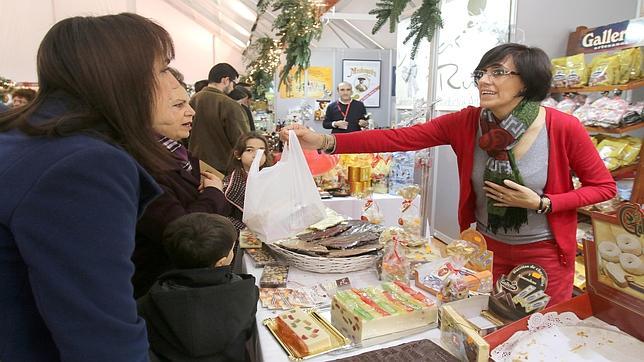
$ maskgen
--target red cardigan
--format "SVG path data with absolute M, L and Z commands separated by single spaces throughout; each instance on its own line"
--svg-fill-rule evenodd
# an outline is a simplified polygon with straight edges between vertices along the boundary
M 572 262 L 576 253 L 577 208 L 583 206 L 607 200 L 615 196 L 616 190 L 615 182 L 603 163 L 583 126 L 575 117 L 546 107 L 546 124 L 549 141 L 549 163 L 547 180 L 544 191 L 552 203 L 552 211 L 547 217 L 554 237 L 567 262 Z M 471 181 L 478 123 L 481 107 L 469 107 L 460 111 L 438 117 L 426 123 L 400 129 L 363 131 L 347 134 L 336 134 L 336 153 L 352 153 L 408 151 L 441 145 L 450 145 L 456 154 L 460 185 L 458 215 L 460 230 L 468 229 L 475 221 L 475 194 Z M 576 190 L 572 186 L 571 170 L 579 177 L 583 187 Z

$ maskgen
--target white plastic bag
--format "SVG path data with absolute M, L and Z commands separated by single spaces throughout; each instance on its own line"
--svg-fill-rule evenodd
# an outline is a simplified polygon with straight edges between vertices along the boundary
M 259 165 L 262 155 L 261 151 L 257 153 L 249 171 L 245 194 L 243 221 L 262 241 L 269 242 L 289 237 L 318 222 L 325 217 L 325 210 L 297 137 L 293 131 L 289 131 L 289 142 L 285 146 L 280 161 L 273 166 L 259 170 Z

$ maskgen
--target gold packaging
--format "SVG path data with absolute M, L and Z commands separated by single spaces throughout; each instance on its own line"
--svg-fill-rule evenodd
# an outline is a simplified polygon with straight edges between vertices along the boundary
M 350 190 L 350 194 L 353 195 L 357 195 L 363 193 L 365 190 L 364 185 L 365 187 L 365 183 L 360 181 L 351 181 L 349 182 Z
M 354 182 L 361 181 L 360 179 L 361 169 L 360 167 L 350 166 L 348 168 L 348 178 L 349 182 Z

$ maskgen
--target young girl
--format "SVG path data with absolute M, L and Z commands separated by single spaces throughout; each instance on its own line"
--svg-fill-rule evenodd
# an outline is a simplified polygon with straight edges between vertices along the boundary
M 233 149 L 229 165 L 230 174 L 223 179 L 223 189 L 226 199 L 234 206 L 232 214 L 229 218 L 239 231 L 246 227 L 242 220 L 244 204 L 244 199 L 246 183 L 248 172 L 258 150 L 264 151 L 264 155 L 261 160 L 260 169 L 273 165 L 273 159 L 271 154 L 268 149 L 268 143 L 265 137 L 257 132 L 251 132 L 241 135 Z

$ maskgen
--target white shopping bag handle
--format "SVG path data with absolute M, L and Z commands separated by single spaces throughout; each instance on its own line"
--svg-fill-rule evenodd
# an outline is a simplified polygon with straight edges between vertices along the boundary
M 264 154 L 265 150 L 259 149 L 257 151 L 249 170 L 249 175 L 252 174 L 256 174 L 260 171 L 259 170 L 261 159 Z

